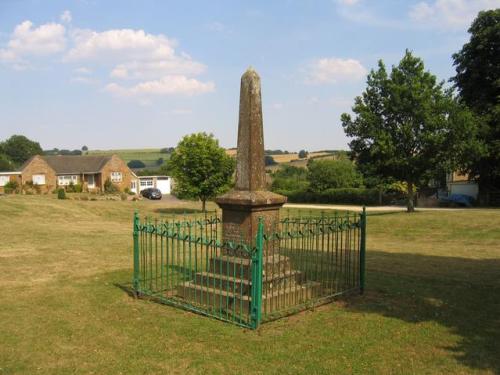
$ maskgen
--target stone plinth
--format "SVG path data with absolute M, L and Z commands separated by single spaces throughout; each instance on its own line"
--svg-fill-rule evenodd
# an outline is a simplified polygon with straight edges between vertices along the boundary
M 279 222 L 279 210 L 286 201 L 286 197 L 267 191 L 242 191 L 234 190 L 216 199 L 216 202 L 222 209 L 223 240 L 230 241 L 238 243 L 242 241 L 248 244 L 254 244 L 258 228 L 259 218 L 263 219 L 265 233 L 272 233 L 275 229 Z M 274 250 L 274 248 L 270 242 L 263 252 Z

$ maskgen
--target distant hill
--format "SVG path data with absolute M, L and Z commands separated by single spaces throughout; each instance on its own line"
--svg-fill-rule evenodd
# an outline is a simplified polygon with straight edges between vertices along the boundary
M 158 160 L 163 158 L 164 162 L 170 158 L 170 154 L 160 152 L 160 148 L 147 148 L 145 149 L 127 149 L 105 150 L 89 150 L 87 155 L 106 155 L 115 154 L 122 158 L 127 163 L 132 160 L 138 160 L 142 161 L 145 165 L 145 169 L 155 169 L 159 168 L 163 164 L 158 164 Z
M 299 158 L 297 153 L 293 152 L 285 154 L 271 154 L 277 165 L 267 166 L 265 170 L 272 171 L 277 169 L 286 164 L 298 167 L 306 168 L 307 164 L 310 159 L 332 159 L 336 158 L 338 154 L 347 152 L 340 150 L 326 150 L 322 151 L 314 151 L 310 152 L 306 158 Z M 231 156 L 236 156 L 237 149 L 236 148 L 226 149 L 226 153 Z M 269 155 L 271 153 L 265 153 Z

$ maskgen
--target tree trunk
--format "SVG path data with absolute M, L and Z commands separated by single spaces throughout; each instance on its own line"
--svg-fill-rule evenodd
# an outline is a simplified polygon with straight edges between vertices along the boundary
M 206 212 L 206 199 L 202 199 L 202 211 L 205 212 Z
M 413 212 L 415 211 L 414 204 L 414 186 L 413 182 L 408 182 L 408 188 L 407 207 L 407 212 Z

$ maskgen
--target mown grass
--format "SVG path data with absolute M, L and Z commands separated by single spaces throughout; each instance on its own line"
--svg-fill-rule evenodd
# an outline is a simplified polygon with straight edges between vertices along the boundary
M 491 374 L 500 373 L 500 210 L 441 211 L 370 216 L 368 223 L 367 290 L 365 296 L 353 296 L 316 309 L 263 325 L 258 331 L 252 331 L 156 303 L 131 298 L 118 286 L 131 279 L 131 219 L 134 208 L 151 215 L 196 214 L 199 207 L 189 203 L 141 202 L 103 201 L 60 201 L 51 196 L 0 196 L 0 216 L 3 220 L 0 232 L 0 374 L 149 374 L 153 373 L 246 374 Z

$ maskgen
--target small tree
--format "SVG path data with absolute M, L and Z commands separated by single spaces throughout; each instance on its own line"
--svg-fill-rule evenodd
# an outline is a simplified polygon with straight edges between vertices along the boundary
M 316 192 L 321 192 L 327 189 L 338 188 L 357 188 L 362 186 L 363 182 L 362 176 L 356 169 L 354 164 L 349 160 L 324 160 L 310 161 L 308 165 L 308 177 L 310 190 Z
M 104 183 L 104 192 L 109 194 L 113 194 L 119 192 L 119 188 L 114 184 L 113 184 L 109 178 L 107 178 Z
M 278 164 L 271 155 L 265 155 L 264 160 L 265 167 L 266 166 L 270 166 Z
M 133 169 L 144 168 L 146 167 L 145 163 L 140 160 L 132 160 L 127 163 L 127 165 L 128 167 Z
M 26 137 L 21 135 L 13 135 L 2 144 L 2 148 L 4 152 L 15 164 L 19 165 L 23 163 L 30 158 L 35 155 L 40 155 L 44 153 L 38 142 L 32 141 Z
M 82 149 L 81 147 L 82 152 L 87 152 L 88 150 L 88 148 L 85 144 L 83 147 L 82 145 Z
M 206 211 L 206 201 L 224 192 L 229 188 L 235 165 L 234 159 L 227 155 L 224 149 L 220 147 L 217 140 L 211 135 L 204 133 L 195 133 L 184 137 L 179 143 L 172 154 L 169 163 L 169 169 L 175 181 L 175 192 L 180 198 L 195 199 L 200 199 L 202 202 L 202 210 Z
M 476 138 L 477 124 L 472 114 L 454 98 L 451 91 L 443 88 L 443 82 L 437 84 L 435 75 L 425 71 L 423 61 L 407 51 L 398 66 L 394 66 L 389 75 L 382 61 L 379 61 L 378 70 L 369 72 L 366 91 L 361 96 L 356 98 L 353 108 L 354 116 L 344 113 L 341 118 L 346 135 L 353 138 L 349 145 L 352 151 L 352 155 L 362 169 L 369 170 L 372 175 L 377 175 L 384 179 L 390 178 L 407 183 L 408 189 L 407 207 L 409 212 L 415 210 L 413 205 L 415 188 L 424 184 L 438 171 L 446 170 L 451 171 L 464 168 L 480 153 L 480 145 Z
M 58 199 L 59 199 L 63 200 L 66 199 L 66 194 L 64 189 L 63 188 L 59 188 L 57 191 L 57 195 Z
M 306 158 L 308 156 L 308 152 L 305 150 L 300 150 L 298 154 L 298 157 L 301 159 Z

